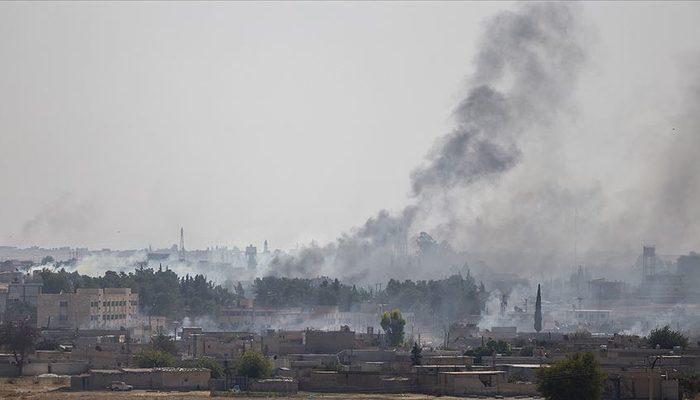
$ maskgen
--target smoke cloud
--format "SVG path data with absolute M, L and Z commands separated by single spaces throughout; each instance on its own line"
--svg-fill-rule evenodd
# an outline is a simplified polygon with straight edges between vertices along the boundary
M 94 215 L 94 207 L 92 203 L 75 199 L 70 193 L 65 193 L 46 205 L 32 218 L 24 223 L 22 229 L 22 237 L 26 239 L 33 239 L 44 234 L 53 235 L 64 234 L 83 231 L 88 225 L 90 220 Z
M 447 244 L 441 246 L 443 257 L 413 257 L 417 250 L 414 241 L 420 231 L 428 230 L 438 234 L 439 239 L 454 242 L 457 232 L 464 229 L 465 221 L 471 223 L 473 219 L 464 219 L 460 214 L 469 204 L 470 198 L 496 184 L 523 159 L 519 141 L 524 133 L 535 128 L 552 125 L 568 109 L 584 54 L 575 8 L 567 4 L 525 4 L 516 10 L 502 12 L 486 22 L 480 43 L 480 50 L 474 61 L 475 67 L 466 95 L 452 113 L 457 126 L 449 133 L 437 139 L 425 162 L 412 172 L 412 204 L 395 215 L 383 209 L 363 225 L 341 236 L 338 241 L 323 248 L 309 248 L 316 256 L 310 258 L 308 252 L 294 261 L 288 260 L 278 266 L 286 275 L 293 269 L 300 272 L 323 265 L 326 271 L 354 280 L 381 279 L 391 276 L 424 277 L 460 267 L 463 261 Z

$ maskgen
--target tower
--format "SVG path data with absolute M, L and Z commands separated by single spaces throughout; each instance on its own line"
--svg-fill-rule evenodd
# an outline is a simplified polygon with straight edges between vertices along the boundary
M 263 253 L 267 254 L 268 253 L 269 253 L 268 241 L 266 239 L 264 242 L 264 246 Z
M 245 250 L 245 254 L 247 259 L 247 265 L 249 269 L 255 269 L 257 265 L 257 248 L 251 244 L 251 245 L 247 246 Z
M 181 227 L 180 234 L 179 257 L 180 262 L 185 260 L 185 256 L 184 237 L 184 229 L 185 228 Z
M 655 265 L 656 259 L 655 250 L 655 246 L 651 245 L 652 246 L 643 246 L 642 264 L 643 268 L 643 280 L 647 280 L 655 275 Z

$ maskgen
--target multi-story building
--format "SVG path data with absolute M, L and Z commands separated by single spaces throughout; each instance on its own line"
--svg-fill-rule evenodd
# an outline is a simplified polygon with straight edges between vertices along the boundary
M 38 297 L 41 295 L 43 283 L 39 282 L 26 282 L 24 280 L 13 282 L 8 284 L 7 301 L 8 305 L 12 304 L 23 303 L 31 307 L 36 307 L 38 302 Z
M 39 328 L 95 329 L 115 329 L 133 327 L 141 322 L 138 305 L 138 294 L 132 293 L 130 288 L 81 289 L 73 293 L 49 294 L 40 294 L 38 298 L 37 319 L 37 324 Z

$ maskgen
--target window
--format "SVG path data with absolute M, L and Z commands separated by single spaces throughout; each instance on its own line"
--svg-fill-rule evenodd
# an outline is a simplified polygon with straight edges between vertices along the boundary
M 68 320 L 68 316 L 66 315 L 59 315 L 59 320 L 62 321 L 66 321 Z
M 60 301 L 59 304 L 60 307 L 67 307 L 68 305 L 68 301 Z

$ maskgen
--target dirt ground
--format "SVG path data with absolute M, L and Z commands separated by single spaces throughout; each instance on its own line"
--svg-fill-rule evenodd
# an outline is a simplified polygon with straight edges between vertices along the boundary
M 69 386 L 69 381 L 64 378 L 23 378 L 19 379 L 0 379 L 0 399 L 67 400 L 83 399 L 116 400 L 162 400 L 169 399 L 182 400 L 211 398 L 209 391 L 177 392 L 156 392 L 136 390 L 129 392 L 92 391 L 84 392 L 71 392 L 64 389 Z M 391 395 L 369 394 L 343 394 L 300 393 L 294 396 L 278 397 L 257 396 L 253 397 L 227 397 L 233 399 L 245 400 L 278 399 L 311 400 L 342 400 L 346 399 L 357 400 L 423 400 L 438 399 L 438 397 L 414 394 L 397 394 Z M 461 398 L 442 396 L 439 400 L 465 400 Z M 517 400 L 526 400 L 529 398 L 520 398 Z

